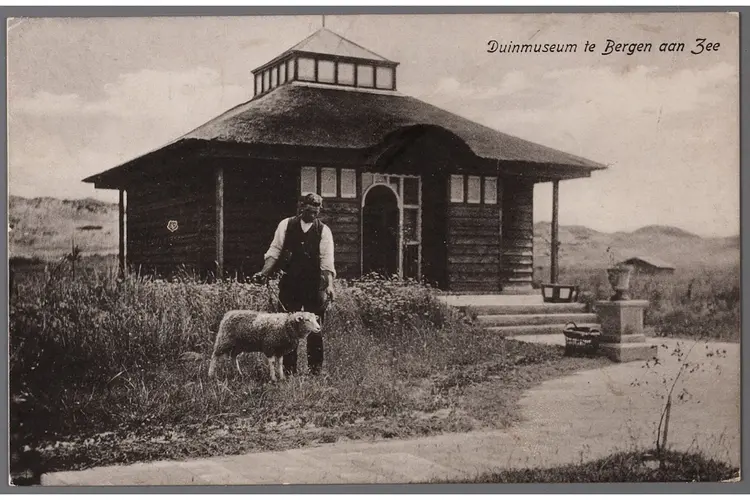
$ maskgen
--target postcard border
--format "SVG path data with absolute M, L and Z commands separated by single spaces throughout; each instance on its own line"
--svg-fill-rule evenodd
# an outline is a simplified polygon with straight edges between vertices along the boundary
M 15 17 L 46 17 L 207 16 L 279 15 L 350 14 L 429 14 L 446 13 L 469 14 L 552 13 L 607 13 L 740 12 L 740 153 L 741 285 L 746 284 L 750 273 L 743 264 L 748 259 L 749 237 L 743 232 L 748 209 L 744 199 L 750 187 L 744 174 L 748 167 L 742 146 L 748 143 L 748 129 L 742 125 L 750 112 L 750 103 L 742 97 L 748 94 L 748 69 L 750 65 L 750 42 L 742 36 L 749 31 L 750 7 L 740 6 L 711 7 L 699 6 L 593 7 L 535 7 L 458 7 L 436 6 L 410 7 L 395 6 L 385 7 L 366 6 L 207 7 L 185 6 L 153 7 L 59 7 L 0 7 L 0 14 L 5 19 Z M 222 486 L 65 487 L 38 486 L 16 487 L 0 484 L 0 494 L 15 493 L 153 494 L 158 493 L 285 493 L 289 494 L 312 493 L 320 494 L 329 493 L 348 494 L 371 493 L 385 494 L 398 493 L 446 494 L 473 493 L 564 493 L 568 494 L 595 493 L 639 494 L 644 493 L 750 493 L 750 487 L 744 481 L 736 483 L 673 483 L 583 484 L 490 484 L 374 485 Z M 3 428 L 8 429 L 8 346 L 7 338 L 0 348 L 7 367 L 0 374 L 2 417 Z M 0 123 L 0 131 L 5 137 L 5 175 L 2 181 L 6 198 L 2 208 L 7 222 L 8 187 L 7 182 L 7 114 Z M 5 471 L 9 470 L 8 433 L 0 433 L 0 463 Z M 748 415 L 747 372 L 741 367 L 742 415 Z M 741 423 L 742 465 L 748 462 L 748 438 Z M 742 293 L 742 331 L 748 322 L 746 316 L 750 303 L 750 297 Z M 2 291 L 3 300 L 1 304 L 3 317 L 8 318 L 8 289 L 6 284 Z M 6 36 L 2 38 L 2 54 L 7 69 L 7 22 L 3 22 Z M 3 72 L 2 99 L 7 103 L 7 75 Z M 7 285 L 8 269 L 6 265 L 0 272 L 0 277 Z M 749 346 L 741 343 L 742 360 L 747 359 Z M 8 232 L 2 252 L 8 261 Z

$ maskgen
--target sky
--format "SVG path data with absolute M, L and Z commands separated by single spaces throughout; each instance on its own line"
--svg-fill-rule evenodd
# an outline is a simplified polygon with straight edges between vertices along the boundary
M 346 15 L 325 17 L 325 27 L 399 64 L 397 90 L 506 133 L 608 165 L 609 169 L 593 173 L 591 177 L 560 182 L 560 224 L 581 225 L 605 232 L 626 231 L 653 224 L 674 226 L 704 236 L 739 235 L 739 17 L 730 13 L 653 13 L 649 14 L 528 14 Z M 8 20 L 8 100 L 9 192 L 14 195 L 117 200 L 116 190 L 99 190 L 80 180 L 158 148 L 253 96 L 253 70 L 322 27 L 321 16 L 276 16 L 164 18 L 62 18 Z M 490 40 L 500 43 L 576 43 L 576 53 L 488 53 Z M 535 185 L 534 220 L 551 220 L 552 207 L 551 183 Z M 607 39 L 619 44 L 652 43 L 651 52 L 606 52 Z M 683 52 L 659 52 L 662 42 L 683 42 Z M 587 41 L 596 45 L 591 52 L 583 50 Z

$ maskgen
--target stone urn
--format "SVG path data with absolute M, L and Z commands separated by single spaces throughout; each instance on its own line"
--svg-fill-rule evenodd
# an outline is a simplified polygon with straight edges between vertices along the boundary
M 634 266 L 621 264 L 607 269 L 608 280 L 614 291 L 615 292 L 610 299 L 611 301 L 626 300 L 630 300 L 629 290 L 630 284 L 630 277 Z

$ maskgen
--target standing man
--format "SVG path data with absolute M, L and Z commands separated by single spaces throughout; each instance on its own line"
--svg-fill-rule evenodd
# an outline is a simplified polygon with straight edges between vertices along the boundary
M 279 284 L 279 299 L 286 310 L 290 312 L 303 310 L 317 314 L 323 325 L 326 302 L 334 300 L 335 296 L 333 282 L 336 275 L 334 265 L 334 244 L 332 234 L 328 226 L 321 222 L 318 218 L 322 205 L 322 197 L 311 192 L 300 197 L 297 216 L 283 219 L 278 225 L 272 242 L 264 257 L 265 261 L 262 270 L 253 276 L 253 282 L 264 283 L 273 271 L 278 269 L 283 271 Z M 323 341 L 322 332 L 318 334 L 310 334 L 307 339 L 308 366 L 313 374 L 319 374 L 323 363 Z M 297 351 L 284 356 L 284 368 L 287 373 L 295 375 L 297 368 Z

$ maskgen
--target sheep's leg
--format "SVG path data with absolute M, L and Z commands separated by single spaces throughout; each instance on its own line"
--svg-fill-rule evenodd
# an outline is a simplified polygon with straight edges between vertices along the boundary
M 244 376 L 239 363 L 239 353 L 232 353 L 232 361 L 240 375 L 240 376 Z
M 271 379 L 274 383 L 275 382 L 277 381 L 276 374 L 276 366 L 275 368 L 276 356 L 272 356 L 268 358 L 268 362 Z
M 214 355 L 212 355 L 209 365 L 208 374 L 209 377 L 214 377 L 216 369 L 218 358 L 218 356 Z
M 278 368 L 279 376 L 281 380 L 285 380 L 284 368 L 283 361 L 283 355 L 278 357 Z

